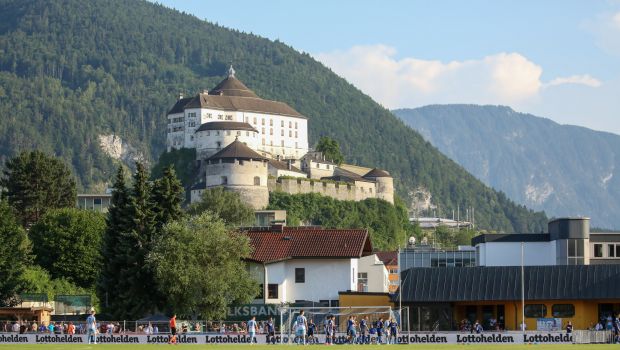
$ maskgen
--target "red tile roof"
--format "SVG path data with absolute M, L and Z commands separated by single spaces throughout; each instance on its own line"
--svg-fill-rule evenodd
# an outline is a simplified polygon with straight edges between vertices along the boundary
M 298 258 L 358 258 L 372 254 L 372 246 L 367 229 L 327 229 L 312 227 L 283 227 L 279 229 L 262 230 L 250 229 L 247 233 L 253 247 L 253 252 L 249 260 L 263 263 L 267 263 Z
M 398 251 L 386 251 L 384 252 L 378 252 L 376 253 L 379 259 L 383 262 L 385 266 L 391 266 L 398 265 Z

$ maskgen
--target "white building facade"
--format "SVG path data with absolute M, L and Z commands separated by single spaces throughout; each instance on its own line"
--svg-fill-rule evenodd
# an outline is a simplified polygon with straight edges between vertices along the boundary
M 358 267 L 357 286 L 355 290 L 358 292 L 385 293 L 389 293 L 389 287 L 390 283 L 389 276 L 389 272 L 383 261 L 381 261 L 377 255 L 373 254 L 359 259 Z
M 231 67 L 227 78 L 210 91 L 201 93 L 195 96 L 187 98 L 180 97 L 167 116 L 167 149 L 196 148 L 196 132 L 204 123 L 227 121 L 241 123 L 247 123 L 257 130 L 257 151 L 264 152 L 266 156 L 284 159 L 299 159 L 308 152 L 308 130 L 307 118 L 286 104 L 281 102 L 261 99 L 234 76 L 234 71 Z

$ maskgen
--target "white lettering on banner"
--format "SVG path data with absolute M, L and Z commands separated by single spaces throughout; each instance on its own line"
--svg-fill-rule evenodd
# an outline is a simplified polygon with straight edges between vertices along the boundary
M 398 337 L 398 344 L 465 344 L 476 343 L 499 344 L 513 344 L 536 343 L 562 344 L 573 343 L 572 335 L 562 332 L 528 332 L 524 334 L 520 332 L 487 333 L 475 334 L 451 332 L 423 333 L 413 332 L 409 333 L 400 333 Z M 0 334 L 0 344 L 41 343 L 52 343 L 56 344 L 71 343 L 87 343 L 87 335 L 23 334 Z M 181 334 L 177 336 L 177 342 L 183 344 L 250 344 L 250 337 L 246 335 L 211 333 L 213 334 Z M 101 334 L 97 336 L 97 343 L 118 344 L 167 344 L 171 338 L 169 334 L 151 335 L 115 335 Z M 334 344 L 344 344 L 349 342 L 345 333 L 338 333 L 334 340 Z M 377 339 L 376 335 L 370 335 L 363 338 L 359 337 L 358 342 L 367 344 L 376 343 Z M 275 338 L 276 343 L 288 343 L 294 341 L 294 336 L 284 336 L 282 339 L 278 333 Z M 267 338 L 266 334 L 258 334 L 253 342 L 260 344 L 267 344 Z M 325 334 L 318 334 L 311 343 L 325 344 Z

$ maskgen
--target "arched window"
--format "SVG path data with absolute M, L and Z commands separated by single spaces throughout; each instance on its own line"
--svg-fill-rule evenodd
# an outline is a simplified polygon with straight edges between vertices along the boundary
M 226 185 L 228 184 L 227 177 L 225 176 L 221 176 L 221 181 L 222 185 Z
M 260 177 L 256 176 L 254 178 L 254 185 L 256 186 L 260 186 L 261 184 Z
M 221 148 L 221 142 L 218 141 L 217 143 L 217 147 L 218 149 Z

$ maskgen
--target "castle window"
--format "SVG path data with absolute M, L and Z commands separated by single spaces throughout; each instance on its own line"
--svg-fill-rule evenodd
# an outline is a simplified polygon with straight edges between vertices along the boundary
M 298 123 L 296 121 L 295 123 L 295 129 L 299 128 L 298 127 Z
M 219 114 L 221 115 L 218 115 L 218 120 L 222 120 L 223 119 L 223 115 Z
M 246 136 L 249 136 L 249 131 L 246 131 Z
M 266 145 L 266 142 L 264 138 L 262 140 L 262 144 L 263 146 Z
M 272 126 L 273 126 L 273 119 L 270 119 L 269 121 L 269 125 Z
M 257 124 L 257 119 L 255 116 L 253 119 L 253 124 Z
M 372 193 L 373 192 L 372 188 L 369 188 L 369 192 Z
M 241 136 L 241 131 L 237 131 L 237 136 Z
M 265 120 L 266 119 L 262 118 L 262 125 L 265 125 Z
M 265 134 L 265 128 L 263 127 L 261 131 L 262 134 Z
M 229 130 L 227 130 L 226 133 L 227 136 L 230 136 L 231 135 L 231 131 Z
M 218 141 L 216 144 L 217 144 L 217 147 L 218 149 L 221 148 L 221 142 Z
M 289 121 L 289 128 L 292 128 L 292 121 Z
M 326 166 L 327 169 L 330 169 L 330 165 L 328 163 Z
M 206 136 L 210 136 L 210 131 L 206 131 Z
M 293 131 L 289 130 L 289 137 L 292 137 L 292 132 Z
M 320 168 L 320 164 L 318 162 L 316 165 L 317 170 L 318 169 Z
M 298 148 L 298 142 L 295 142 L 295 148 Z
M 212 118 L 212 114 L 210 113 L 208 113 L 206 114 L 207 118 L 211 119 Z
M 273 146 L 273 140 L 270 141 L 270 146 Z M 273 153 L 273 148 L 272 151 Z
M 255 186 L 259 186 L 261 185 L 260 182 L 260 177 L 256 176 L 254 178 L 254 184 Z
M 273 135 L 273 129 L 270 128 L 270 135 Z
M 282 127 L 286 126 L 284 124 L 284 120 L 282 120 L 281 123 L 281 127 Z
M 227 185 L 228 183 L 227 177 L 225 176 L 221 176 L 221 184 L 223 185 Z
M 220 135 L 220 131 L 216 131 L 216 136 L 219 136 Z
M 298 138 L 298 133 L 299 132 L 295 131 L 295 138 Z
M 284 147 L 284 140 L 281 141 L 281 146 Z
M 284 136 L 284 131 L 285 130 L 281 129 L 281 136 Z
M 193 141 L 194 140 L 194 136 L 192 136 L 194 135 L 190 136 L 190 141 Z
M 226 120 L 232 120 L 233 118 L 233 116 L 231 115 L 226 115 Z

